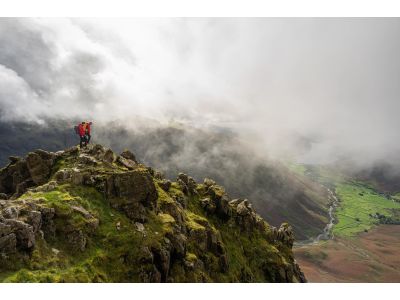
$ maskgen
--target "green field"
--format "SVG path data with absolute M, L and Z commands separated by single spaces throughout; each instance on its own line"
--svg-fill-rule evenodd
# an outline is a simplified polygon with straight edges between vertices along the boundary
M 368 230 L 375 225 L 379 223 L 378 219 L 371 216 L 377 213 L 390 217 L 397 215 L 400 210 L 400 203 L 386 198 L 368 187 L 359 183 L 348 183 L 337 184 L 336 189 L 336 193 L 341 201 L 340 205 L 336 211 L 336 216 L 339 222 L 334 226 L 333 231 L 334 235 L 341 236 L 353 236 L 358 233 Z

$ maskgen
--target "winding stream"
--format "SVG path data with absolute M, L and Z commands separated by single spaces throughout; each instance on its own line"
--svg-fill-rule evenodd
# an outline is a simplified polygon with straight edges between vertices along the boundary
M 313 243 L 318 243 L 321 239 L 324 240 L 332 239 L 333 238 L 333 234 L 331 231 L 334 224 L 335 219 L 334 212 L 335 209 L 338 205 L 339 201 L 338 199 L 332 191 L 328 187 L 329 199 L 331 204 L 330 204 L 328 212 L 329 216 L 329 222 L 325 227 L 322 233 L 317 236 L 313 241 Z
M 308 240 L 298 242 L 294 243 L 299 246 L 312 244 L 316 244 L 317 243 L 321 240 L 328 240 L 333 238 L 332 228 L 334 224 L 335 219 L 334 212 L 336 208 L 339 204 L 339 200 L 331 189 L 327 188 L 328 192 L 329 204 L 328 214 L 329 216 L 329 222 L 324 228 L 322 233 L 315 237 Z

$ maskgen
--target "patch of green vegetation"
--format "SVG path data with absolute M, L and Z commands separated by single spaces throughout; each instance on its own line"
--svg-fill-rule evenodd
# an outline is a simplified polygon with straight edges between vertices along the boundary
M 208 223 L 206 219 L 189 211 L 186 214 L 187 217 L 186 224 L 191 230 L 205 230 L 205 227 L 200 224 L 206 222 Z
M 152 212 L 148 214 L 148 221 L 145 225 L 146 233 L 146 238 L 136 230 L 135 225 L 122 213 L 110 207 L 102 194 L 92 187 L 69 185 L 58 186 L 56 191 L 46 192 L 28 193 L 22 197 L 41 200 L 43 204 L 56 209 L 56 213 L 66 214 L 65 224 L 57 223 L 56 228 L 64 226 L 70 222 L 79 221 L 72 215 L 76 214 L 71 210 L 70 205 L 80 205 L 101 221 L 97 230 L 89 235 L 86 249 L 82 252 L 70 249 L 66 237 L 62 234 L 56 234 L 57 239 L 51 241 L 37 240 L 37 244 L 30 258 L 22 256 L 13 258 L 9 270 L 2 271 L 1 281 L 6 282 L 135 282 L 140 281 L 138 277 L 141 270 L 148 266 L 140 263 L 143 247 L 158 248 L 163 237 L 163 230 L 169 230 L 174 219 L 168 215 L 157 216 Z M 82 217 L 80 213 L 76 212 L 77 217 Z M 63 218 L 57 218 L 59 223 Z M 72 226 L 80 226 L 79 223 Z
M 335 235 L 344 236 L 351 236 L 369 229 L 378 223 L 376 218 L 372 217 L 377 213 L 387 216 L 392 216 L 396 210 L 400 210 L 400 203 L 395 202 L 377 193 L 369 187 L 356 182 L 337 185 L 336 192 L 341 201 L 340 206 L 336 211 L 336 215 L 338 219 L 338 223 L 334 225 L 333 232 Z
M 157 190 L 158 196 L 158 201 L 160 204 L 167 203 L 174 203 L 174 201 L 168 193 L 166 192 L 156 183 L 155 185 Z

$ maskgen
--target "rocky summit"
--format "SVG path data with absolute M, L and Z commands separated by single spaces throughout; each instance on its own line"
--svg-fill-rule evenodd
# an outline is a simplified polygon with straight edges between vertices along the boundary
M 118 155 L 100 145 L 95 145 L 81 150 L 76 147 L 53 153 L 39 150 L 30 153 L 24 158 L 12 156 L 8 165 L 0 171 L 0 281 L 5 282 L 306 282 L 305 278 L 293 257 L 292 249 L 294 238 L 292 229 L 286 222 L 278 229 L 267 224 L 254 210 L 248 199 L 231 199 L 220 185 L 210 179 L 204 179 L 203 183 L 198 183 L 190 176 L 180 173 L 174 182 L 168 180 L 159 172 L 138 162 L 134 154 L 127 150 Z

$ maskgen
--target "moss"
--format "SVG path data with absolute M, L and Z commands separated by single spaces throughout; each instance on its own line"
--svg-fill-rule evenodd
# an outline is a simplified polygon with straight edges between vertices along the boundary
M 168 193 L 163 190 L 158 184 L 157 182 L 155 185 L 157 190 L 158 196 L 158 201 L 160 204 L 167 203 L 173 203 L 175 202 Z
M 199 222 L 203 223 L 206 222 L 208 223 L 207 219 L 204 218 L 191 212 L 186 212 L 187 219 L 186 220 L 186 224 L 190 229 L 195 230 L 205 230 L 205 227 L 202 225 L 197 222 Z

